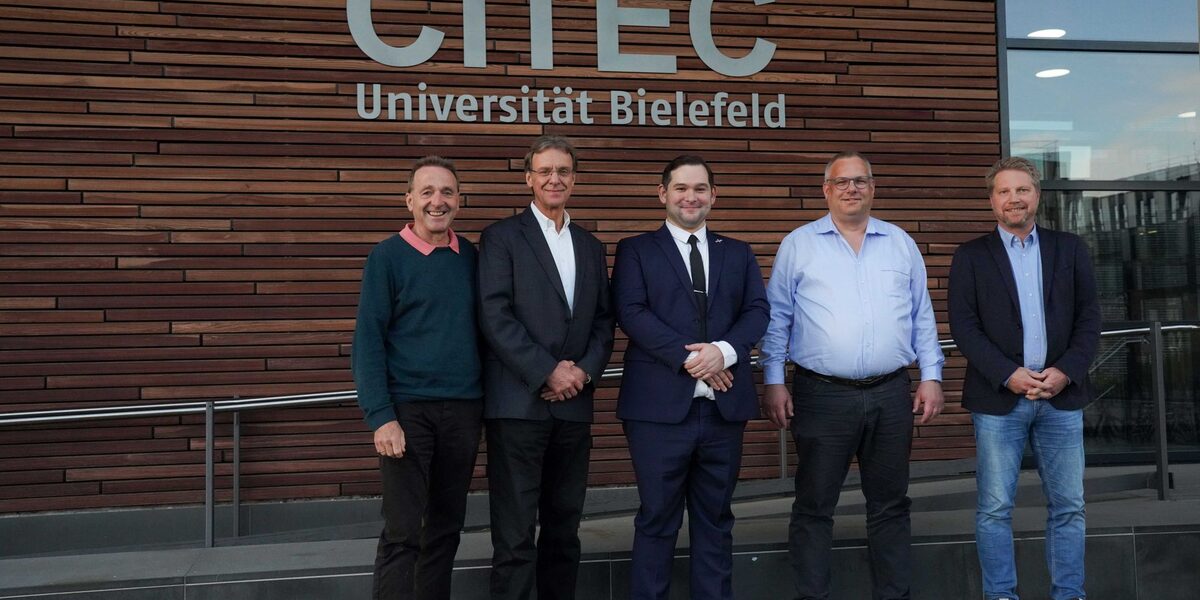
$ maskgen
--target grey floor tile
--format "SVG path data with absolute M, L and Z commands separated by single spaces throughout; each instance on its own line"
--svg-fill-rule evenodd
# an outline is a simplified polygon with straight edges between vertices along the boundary
M 265 580 L 188 585 L 186 595 L 187 600 L 330 600 L 371 598 L 372 580 L 370 575 L 355 575 L 340 577 L 323 577 L 266 581 Z
M 136 600 L 184 600 L 184 589 L 182 585 L 166 587 L 136 588 L 54 594 L 49 595 L 38 593 L 33 595 L 1 596 L 7 600 Z
M 952 543 L 921 545 L 914 546 L 912 557 L 913 571 L 911 596 L 916 599 L 963 600 L 981 597 L 982 586 L 975 544 L 971 543 Z
M 1195 600 L 1200 594 L 1200 554 L 1200 533 L 1187 533 L 1138 535 L 1136 541 L 1137 581 L 1140 598 L 1160 600 Z

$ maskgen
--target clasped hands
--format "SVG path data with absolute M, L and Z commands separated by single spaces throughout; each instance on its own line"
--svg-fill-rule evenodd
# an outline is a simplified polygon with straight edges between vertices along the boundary
M 1051 398 L 1059 394 L 1070 382 L 1069 378 L 1060 370 L 1054 367 L 1047 368 L 1039 372 L 1023 367 L 1018 367 L 1008 379 L 1006 386 L 1012 392 L 1022 395 L 1029 400 L 1042 400 Z
M 725 360 L 723 352 L 715 343 L 695 343 L 686 345 L 684 349 L 690 352 L 688 359 L 684 362 L 683 367 L 693 379 L 701 380 L 715 391 L 726 392 L 732 387 L 733 375 L 731 371 L 725 367 Z
M 574 361 L 562 360 L 557 364 L 555 368 L 547 378 L 541 389 L 540 399 L 552 402 L 563 401 L 574 397 L 580 393 L 588 381 L 588 374 L 575 365 Z

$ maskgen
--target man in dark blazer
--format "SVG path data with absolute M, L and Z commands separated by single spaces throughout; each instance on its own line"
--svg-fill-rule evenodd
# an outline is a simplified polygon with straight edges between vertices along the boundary
M 1101 324 L 1093 267 L 1085 244 L 1078 236 L 1035 226 L 1040 193 L 1040 173 L 1029 160 L 1009 157 L 994 164 L 986 176 L 991 206 L 999 224 L 996 230 L 960 246 L 953 257 L 949 283 L 949 314 L 951 333 L 968 363 L 963 389 L 963 406 L 972 412 L 978 458 L 976 536 L 986 600 L 1017 599 L 1017 582 L 1011 526 L 1011 513 L 1025 444 L 1031 443 L 1048 501 L 1047 564 L 1051 578 L 1051 600 L 1084 599 L 1083 408 L 1094 398 L 1088 383 L 1088 369 L 1096 355 Z
M 636 519 L 631 568 L 631 600 L 667 599 L 675 545 L 685 505 L 689 514 L 691 599 L 732 600 L 732 497 L 740 466 L 745 422 L 759 415 L 749 353 L 766 329 L 770 314 L 761 273 L 749 244 L 707 231 L 706 218 L 717 196 L 710 167 L 698 156 L 680 156 L 666 165 L 658 191 L 667 212 L 667 222 L 657 230 L 622 240 L 618 246 L 613 278 L 614 297 L 619 323 L 629 339 L 616 414 L 624 423 L 641 503 Z
M 525 178 L 534 198 L 527 210 L 489 226 L 481 233 L 479 258 L 480 327 L 487 342 L 483 371 L 491 526 L 494 550 L 491 575 L 491 592 L 493 600 L 527 600 L 536 586 L 538 600 L 574 599 L 580 551 L 578 531 L 587 482 L 594 390 L 611 354 L 614 330 L 604 246 L 591 234 L 570 220 L 565 208 L 573 188 L 578 164 L 575 149 L 564 137 L 546 136 L 537 139 L 525 158 Z M 534 531 L 539 521 L 542 527 L 535 542 Z

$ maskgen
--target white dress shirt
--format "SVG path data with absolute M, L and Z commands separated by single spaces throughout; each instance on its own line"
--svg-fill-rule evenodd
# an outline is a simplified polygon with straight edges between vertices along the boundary
M 667 221 L 666 226 L 675 242 L 680 253 L 685 267 L 691 276 L 691 246 L 687 240 L 694 234 L 698 239 L 697 247 L 701 255 L 705 281 L 708 287 L 706 294 L 711 298 L 713 290 L 711 286 L 709 252 L 707 242 L 707 230 L 705 225 L 693 233 L 685 230 Z M 721 350 L 724 360 L 724 368 L 728 369 L 737 362 L 737 353 L 727 341 L 712 341 Z M 701 380 L 697 379 L 694 396 L 715 399 L 715 394 L 711 387 Z M 692 351 L 685 360 L 686 363 L 699 353 Z
M 572 237 L 569 229 L 570 219 L 569 215 L 564 211 L 563 216 L 563 224 L 561 230 L 557 229 L 554 221 L 545 216 L 535 204 L 531 203 L 530 207 L 548 244 L 562 282 L 569 309 L 573 312 L 575 288 L 576 268 Z

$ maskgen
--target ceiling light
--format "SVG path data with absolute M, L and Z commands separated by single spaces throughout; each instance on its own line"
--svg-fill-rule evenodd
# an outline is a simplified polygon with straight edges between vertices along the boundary
M 1045 29 L 1034 31 L 1026 35 L 1029 38 L 1033 38 L 1054 39 L 1063 37 L 1066 33 L 1066 31 L 1062 29 L 1053 28 L 1049 29 Z
M 1187 112 L 1183 112 L 1178 115 L 1179 118 L 1196 118 L 1198 112 L 1194 111 L 1189 111 Z
M 1055 78 L 1064 76 L 1070 73 L 1070 70 L 1065 68 L 1054 68 L 1040 71 L 1036 73 L 1036 77 L 1041 78 Z

